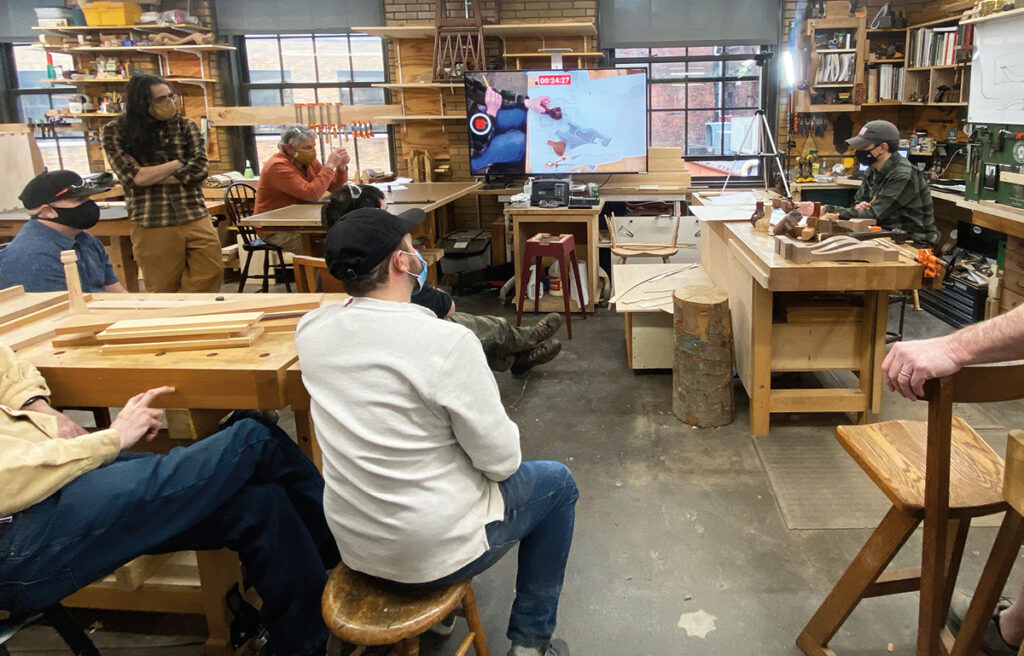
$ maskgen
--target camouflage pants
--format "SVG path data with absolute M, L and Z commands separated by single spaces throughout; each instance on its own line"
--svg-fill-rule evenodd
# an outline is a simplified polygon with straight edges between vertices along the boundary
M 514 326 L 514 322 L 501 317 L 490 315 L 475 315 L 456 311 L 449 320 L 464 326 L 473 332 L 481 343 L 490 368 L 497 372 L 505 371 L 511 366 L 517 353 L 528 350 L 534 346 L 531 339 L 532 328 Z

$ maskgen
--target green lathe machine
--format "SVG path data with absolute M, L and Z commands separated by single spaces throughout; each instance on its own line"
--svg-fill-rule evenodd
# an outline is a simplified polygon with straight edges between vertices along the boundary
M 976 142 L 973 146 L 966 181 L 965 198 L 969 200 L 990 200 L 1024 210 L 1024 125 L 1005 125 L 989 124 L 974 126 L 974 132 L 972 136 L 976 136 Z

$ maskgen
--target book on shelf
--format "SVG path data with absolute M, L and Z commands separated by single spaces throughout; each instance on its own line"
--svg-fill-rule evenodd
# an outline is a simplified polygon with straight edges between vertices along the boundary
M 947 66 L 957 64 L 958 26 L 948 27 L 922 28 L 912 32 L 910 46 L 908 54 L 908 66 L 915 68 L 938 66 Z

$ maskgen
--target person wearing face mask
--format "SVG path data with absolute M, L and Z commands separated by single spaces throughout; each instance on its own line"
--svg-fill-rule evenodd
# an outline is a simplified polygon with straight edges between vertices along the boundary
M 87 232 L 100 219 L 100 208 L 89 196 L 107 191 L 111 185 L 101 186 L 86 185 L 76 172 L 65 170 L 41 173 L 28 183 L 19 196 L 31 218 L 0 254 L 0 289 L 21 284 L 27 292 L 44 292 L 63 291 L 67 289 L 63 265 L 60 258 L 61 250 L 75 250 L 78 257 L 77 266 L 84 292 L 125 292 L 99 239 Z
M 219 238 L 206 209 L 202 189 L 209 168 L 203 136 L 196 123 L 178 113 L 177 96 L 165 80 L 154 75 L 136 74 L 128 83 L 124 115 L 103 127 L 102 143 L 108 161 L 123 187 L 129 216 L 133 223 L 131 238 L 135 257 L 142 269 L 146 291 L 161 293 L 190 292 L 218 292 L 224 281 Z
M 913 241 L 929 245 L 935 244 L 939 236 L 934 219 L 932 198 L 924 175 L 897 151 L 900 137 L 898 128 L 888 120 L 875 120 L 867 122 L 857 135 L 845 141 L 855 148 L 856 161 L 869 167 L 855 195 L 855 205 L 849 208 L 830 205 L 823 206 L 823 212 L 837 212 L 841 218 L 862 218 L 875 219 L 884 230 L 899 229 L 908 233 Z M 813 210 L 813 202 L 797 203 L 797 210 L 808 216 Z
M 348 181 L 347 165 L 351 157 L 345 148 L 337 148 L 330 152 L 323 164 L 317 161 L 316 140 L 314 132 L 303 124 L 287 125 L 282 132 L 278 146 L 279 152 L 270 157 L 262 166 L 257 187 L 254 213 L 259 214 L 295 204 L 317 202 L 325 193 L 336 191 Z M 301 235 L 297 233 L 271 233 L 264 235 L 260 233 L 267 242 L 277 245 L 290 252 L 301 253 Z
M 506 413 L 479 340 L 465 326 L 438 320 L 430 310 L 410 303 L 412 293 L 422 284 L 424 265 L 413 246 L 410 233 L 426 216 L 417 208 L 396 215 L 373 207 L 352 211 L 327 231 L 324 256 L 330 273 L 343 282 L 351 299 L 307 313 L 299 322 L 295 337 L 304 386 L 310 392 L 316 437 L 322 451 L 325 477 L 324 510 L 344 563 L 353 570 L 413 587 L 436 587 L 466 580 L 488 569 L 518 544 L 518 572 L 508 630 L 512 656 L 569 656 L 565 642 L 552 639 L 572 538 L 577 488 L 571 471 L 559 461 L 522 461 L 518 428 Z

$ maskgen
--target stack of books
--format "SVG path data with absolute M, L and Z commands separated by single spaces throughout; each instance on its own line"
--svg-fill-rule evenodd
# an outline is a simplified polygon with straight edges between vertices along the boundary
M 924 28 L 914 31 L 911 35 L 907 63 L 908 67 L 917 68 L 939 66 L 949 66 L 957 64 L 957 25 L 947 27 Z
M 904 80 L 904 69 L 902 65 L 884 64 L 868 70 L 867 103 L 876 103 L 886 101 L 899 101 L 903 98 Z

